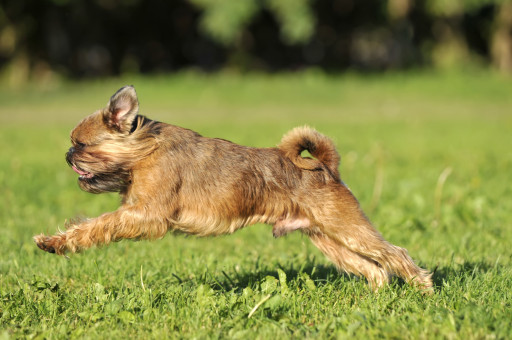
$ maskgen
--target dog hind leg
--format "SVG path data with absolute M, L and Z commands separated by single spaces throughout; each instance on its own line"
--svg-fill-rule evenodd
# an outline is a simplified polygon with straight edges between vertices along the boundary
M 364 276 L 367 280 L 369 285 L 376 290 L 389 282 L 389 276 L 385 269 L 373 260 L 360 254 L 354 252 L 347 248 L 328 236 L 319 232 L 308 234 L 308 235 L 315 246 L 321 250 L 336 266 L 340 270 L 360 276 Z
M 330 237 L 336 244 L 344 246 L 354 254 L 357 254 L 363 258 L 371 260 L 389 275 L 395 274 L 401 277 L 409 283 L 413 284 L 424 290 L 429 290 L 432 286 L 431 274 L 427 271 L 417 266 L 408 254 L 407 250 L 393 245 L 386 241 L 373 227 L 367 220 L 365 223 L 355 225 L 351 224 L 339 226 L 324 226 L 322 231 Z M 370 282 L 373 278 L 367 276 L 362 272 Z
M 431 273 L 417 266 L 408 254 L 405 249 L 395 246 L 386 241 L 370 222 L 360 209 L 359 204 L 350 191 L 346 187 L 342 186 L 316 194 L 314 202 L 322 202 L 322 204 L 310 204 L 313 223 L 316 229 L 305 230 L 306 233 L 325 235 L 330 241 L 324 241 L 331 247 L 346 248 L 350 253 L 337 250 L 330 251 L 333 255 L 329 256 L 328 252 L 324 251 L 331 259 L 344 255 L 358 254 L 361 258 L 372 261 L 389 275 L 398 275 L 408 282 L 428 292 L 432 286 Z M 366 276 L 369 282 L 375 280 L 372 276 L 375 270 L 367 272 L 368 276 L 360 270 L 360 274 Z M 319 243 L 313 239 L 313 241 L 318 247 Z M 341 260 L 333 261 L 338 264 Z M 320 243 L 319 248 L 323 249 Z

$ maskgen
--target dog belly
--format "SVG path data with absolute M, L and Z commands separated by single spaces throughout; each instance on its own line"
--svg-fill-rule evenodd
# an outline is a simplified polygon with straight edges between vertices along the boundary
M 216 236 L 234 233 L 236 231 L 244 227 L 258 223 L 269 223 L 269 216 L 257 215 L 246 217 L 239 217 L 227 219 L 218 217 L 213 215 L 208 216 L 191 214 L 184 214 L 177 220 L 171 222 L 171 229 L 177 231 L 192 235 L 203 237 L 204 236 Z
M 278 219 L 263 215 L 255 215 L 245 218 L 238 218 L 227 220 L 219 219 L 212 217 L 207 217 L 189 216 L 173 223 L 173 229 L 187 234 L 199 236 L 216 236 L 233 233 L 239 229 L 248 226 L 259 223 L 265 224 L 269 224 L 273 226 L 273 236 L 277 238 L 285 235 L 291 232 L 298 230 L 311 228 L 311 222 L 308 218 L 302 217 L 290 217 Z

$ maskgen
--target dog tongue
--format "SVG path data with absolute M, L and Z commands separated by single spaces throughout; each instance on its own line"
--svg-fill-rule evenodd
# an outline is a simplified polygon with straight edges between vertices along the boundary
M 72 166 L 72 169 L 78 174 L 82 176 L 84 176 L 88 174 L 88 173 L 79 169 L 74 166 Z

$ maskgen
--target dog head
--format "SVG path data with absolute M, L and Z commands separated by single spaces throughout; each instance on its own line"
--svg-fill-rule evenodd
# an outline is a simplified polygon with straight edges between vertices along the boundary
M 147 119 L 138 115 L 139 104 L 135 90 L 133 86 L 125 86 L 116 92 L 110 99 L 106 107 L 97 111 L 80 122 L 71 133 L 71 139 L 72 145 L 66 155 L 66 161 L 79 176 L 79 185 L 83 190 L 94 193 L 122 191 L 129 184 L 131 170 L 135 163 L 143 158 L 153 150 L 155 143 L 148 132 L 140 128 Z

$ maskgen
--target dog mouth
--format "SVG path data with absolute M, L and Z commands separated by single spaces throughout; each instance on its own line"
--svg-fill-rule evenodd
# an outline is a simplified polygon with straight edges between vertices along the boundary
M 78 174 L 79 174 L 79 179 L 89 179 L 95 176 L 94 175 L 94 174 L 90 172 L 85 171 L 81 169 L 80 169 L 74 165 L 71 165 L 72 169 Z

